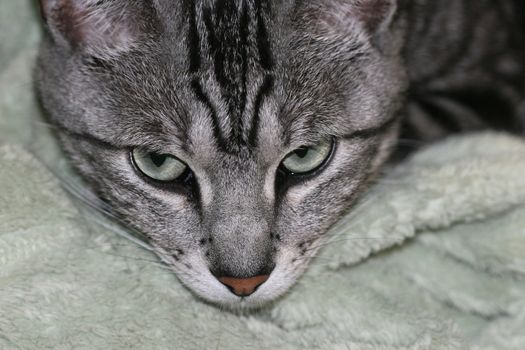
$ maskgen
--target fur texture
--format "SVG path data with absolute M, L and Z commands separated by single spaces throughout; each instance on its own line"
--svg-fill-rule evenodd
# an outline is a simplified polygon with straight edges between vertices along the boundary
M 387 159 L 403 123 L 420 139 L 434 139 L 447 133 L 490 124 L 477 110 L 454 96 L 466 90 L 489 96 L 507 107 L 513 123 L 501 123 L 501 127 L 519 129 L 519 115 L 524 93 L 522 36 L 518 33 L 517 0 L 497 6 L 490 1 L 410 1 L 406 0 L 226 1 L 135 1 L 42 0 L 42 8 L 49 32 L 42 46 L 37 73 L 39 91 L 52 122 L 61 129 L 60 138 L 77 167 L 93 189 L 127 223 L 144 234 L 160 256 L 192 290 L 207 300 L 231 307 L 253 307 L 272 300 L 286 292 L 304 270 L 330 226 L 349 208 Z M 130 150 L 137 147 L 178 157 L 190 167 L 194 176 L 190 186 L 154 184 L 140 176 L 130 161 Z M 305 145 L 313 145 L 328 137 L 335 139 L 335 150 L 324 168 L 308 177 L 280 179 L 278 169 L 285 155 Z M 252 295 L 243 299 L 234 295 L 213 276 L 219 274 L 242 278 L 271 272 L 271 278 Z M 500 30 L 486 31 L 487 21 Z M 481 13 L 474 20 L 470 14 L 475 9 Z

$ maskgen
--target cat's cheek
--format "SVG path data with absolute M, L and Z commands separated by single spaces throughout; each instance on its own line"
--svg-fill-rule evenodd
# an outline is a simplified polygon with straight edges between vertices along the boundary
M 351 141 L 341 140 L 338 144 L 336 151 L 329 163 L 319 174 L 288 189 L 285 197 L 289 206 L 296 208 L 300 208 L 306 201 L 316 201 L 312 197 L 317 195 L 320 187 L 329 188 L 331 181 L 342 177 L 346 178 L 347 185 L 350 185 L 350 190 L 356 186 L 355 181 L 360 179 L 358 175 L 362 172 L 356 170 L 362 168 L 363 159 L 366 158 L 369 147 L 360 143 Z M 344 186 L 341 190 L 346 190 L 343 192 L 348 192 L 348 186 Z M 331 205 L 328 202 L 323 205 Z
M 307 184 L 290 190 L 286 198 L 286 204 L 277 219 L 277 231 L 282 238 L 283 251 L 287 249 L 292 256 L 293 262 L 299 269 L 304 267 L 316 252 L 316 248 L 325 238 L 329 229 L 356 201 L 363 192 L 370 177 L 376 171 L 374 162 L 381 162 L 375 158 L 383 153 L 377 150 L 383 147 L 381 143 L 371 139 L 362 141 L 349 140 L 341 142 L 332 163 L 324 172 Z
M 182 262 L 177 262 L 173 264 L 170 264 L 173 270 L 181 282 L 189 288 L 194 293 L 198 296 L 208 301 L 216 304 L 223 305 L 234 308 L 239 306 L 240 302 L 239 298 L 235 296 L 211 274 L 203 258 L 199 255 L 196 254 Z
M 115 156 L 112 161 L 105 164 L 107 172 L 112 174 L 115 177 L 119 177 L 126 183 L 129 190 L 133 189 L 133 192 L 138 192 L 142 193 L 144 200 L 152 197 L 157 201 L 164 203 L 164 206 L 175 212 L 183 212 L 192 206 L 189 196 L 177 190 L 170 190 L 169 186 L 157 186 L 145 179 L 143 175 L 140 175 L 133 165 L 131 163 L 129 153 L 125 151 L 121 151 Z
M 257 304 L 264 304 L 276 300 L 284 295 L 295 285 L 297 281 L 308 267 L 312 256 L 314 255 L 316 250 L 312 249 L 312 253 L 307 256 L 301 256 L 298 250 L 292 246 L 280 249 L 275 259 L 276 266 L 269 280 L 258 289 L 251 301 Z

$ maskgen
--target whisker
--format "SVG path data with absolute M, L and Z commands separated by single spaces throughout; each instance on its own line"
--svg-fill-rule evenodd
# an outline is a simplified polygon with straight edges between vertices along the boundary
M 59 174 L 53 169 L 45 163 L 43 164 L 60 183 L 66 192 L 73 196 L 74 199 L 78 200 L 77 203 L 86 205 L 90 209 L 103 216 L 107 219 L 112 220 L 117 224 L 125 226 L 126 230 L 117 228 L 107 223 L 96 217 L 95 213 L 91 212 L 90 219 L 93 219 L 93 222 L 114 233 L 134 243 L 147 250 L 152 251 L 152 247 L 144 241 L 148 239 L 144 234 L 128 226 L 126 222 L 112 212 L 108 205 L 100 200 L 89 191 L 86 190 L 73 180 L 65 177 Z M 140 240 L 137 236 L 141 238 Z
M 126 231 L 113 226 L 96 217 L 92 217 L 94 223 L 130 241 L 136 244 L 149 251 L 154 251 L 153 247 L 148 244 L 140 239 L 139 239 Z
M 351 240 L 369 240 L 382 239 L 382 237 L 366 236 L 357 236 L 347 237 L 347 235 L 351 235 L 353 230 L 357 227 L 363 224 L 363 223 L 366 218 L 361 218 L 357 220 L 353 220 L 364 210 L 366 210 L 369 205 L 374 202 L 376 198 L 371 198 L 364 201 L 359 204 L 356 210 L 344 217 L 329 230 L 332 232 L 332 236 L 325 241 L 314 247 L 309 248 L 309 250 L 317 249 L 328 245 Z
M 66 179 L 57 175 L 58 180 L 60 181 L 66 191 L 70 194 L 74 196 L 74 198 L 79 200 L 82 204 L 86 204 L 88 208 L 92 209 L 98 213 L 102 214 L 105 217 L 111 219 L 115 221 L 119 224 L 124 225 L 127 229 L 144 238 L 147 239 L 142 233 L 128 226 L 128 223 L 123 220 L 111 211 L 111 209 L 105 202 L 101 201 L 90 192 L 85 190 L 81 187 L 73 182 Z
M 299 257 L 294 260 L 296 261 L 311 260 L 315 260 L 316 267 L 317 266 L 324 267 L 333 265 L 335 263 L 339 263 L 341 262 L 334 258 L 321 257 L 316 255 L 312 255 L 314 256 L 304 257 Z
M 33 125 L 43 127 L 54 130 L 59 131 L 62 129 L 60 128 L 55 125 L 50 123 L 43 120 L 33 120 L 32 123 Z
M 421 147 L 426 145 L 429 143 L 421 140 L 405 138 L 400 138 L 396 141 L 398 145 L 407 146 Z
M 368 241 L 366 240 L 373 241 L 383 239 L 383 237 L 372 237 L 368 236 L 370 237 L 351 237 L 339 239 L 331 241 L 324 242 L 306 249 L 305 251 L 307 252 L 319 249 L 335 244 L 339 243 L 343 243 L 353 241 Z
M 128 260 L 132 260 L 150 263 L 153 264 L 162 269 L 165 270 L 173 271 L 172 268 L 163 262 L 144 258 L 135 257 L 119 254 L 106 252 L 98 250 L 94 248 L 87 248 L 93 250 L 106 255 L 122 258 Z
M 107 205 L 94 196 L 88 191 L 84 189 L 77 184 L 73 181 L 63 177 L 52 169 L 48 167 L 48 170 L 57 178 L 64 189 L 75 198 L 86 204 L 90 207 L 106 215 L 116 219 L 116 215 L 112 213 Z
M 404 185 L 409 183 L 409 182 L 403 179 L 398 179 L 400 180 L 388 178 L 378 178 L 380 179 L 373 180 L 371 183 L 371 184 L 376 185 L 383 185 L 381 184 L 390 185 Z
M 367 217 L 358 217 L 364 209 L 363 209 L 355 211 L 357 212 L 348 215 L 348 216 L 344 217 L 331 228 L 329 232 L 333 232 L 331 237 L 335 237 L 345 233 L 341 232 L 343 231 L 348 232 L 363 224 Z

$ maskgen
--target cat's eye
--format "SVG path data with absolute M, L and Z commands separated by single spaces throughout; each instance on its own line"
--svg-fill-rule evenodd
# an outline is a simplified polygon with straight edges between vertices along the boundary
M 297 149 L 291 153 L 282 161 L 281 168 L 282 168 L 293 175 L 304 175 L 313 172 L 318 169 L 327 161 L 331 154 L 333 147 L 333 139 L 327 139 L 313 146 L 304 146 Z
M 150 152 L 140 148 L 136 148 L 130 153 L 134 164 L 139 171 L 148 177 L 155 180 L 163 182 L 168 182 L 175 181 L 187 172 L 188 166 L 176 157 L 169 155 Z

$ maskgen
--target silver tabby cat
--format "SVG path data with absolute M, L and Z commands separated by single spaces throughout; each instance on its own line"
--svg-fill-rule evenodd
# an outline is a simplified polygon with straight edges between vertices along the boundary
M 47 31 L 41 48 L 36 75 L 41 100 L 68 154 L 93 191 L 129 226 L 143 233 L 163 261 L 171 266 L 183 283 L 204 299 L 230 308 L 257 307 L 285 294 L 305 269 L 331 225 L 350 208 L 388 158 L 398 139 L 435 140 L 453 132 L 490 128 L 523 133 L 525 114 L 525 2 L 519 0 L 91 0 L 40 0 Z

